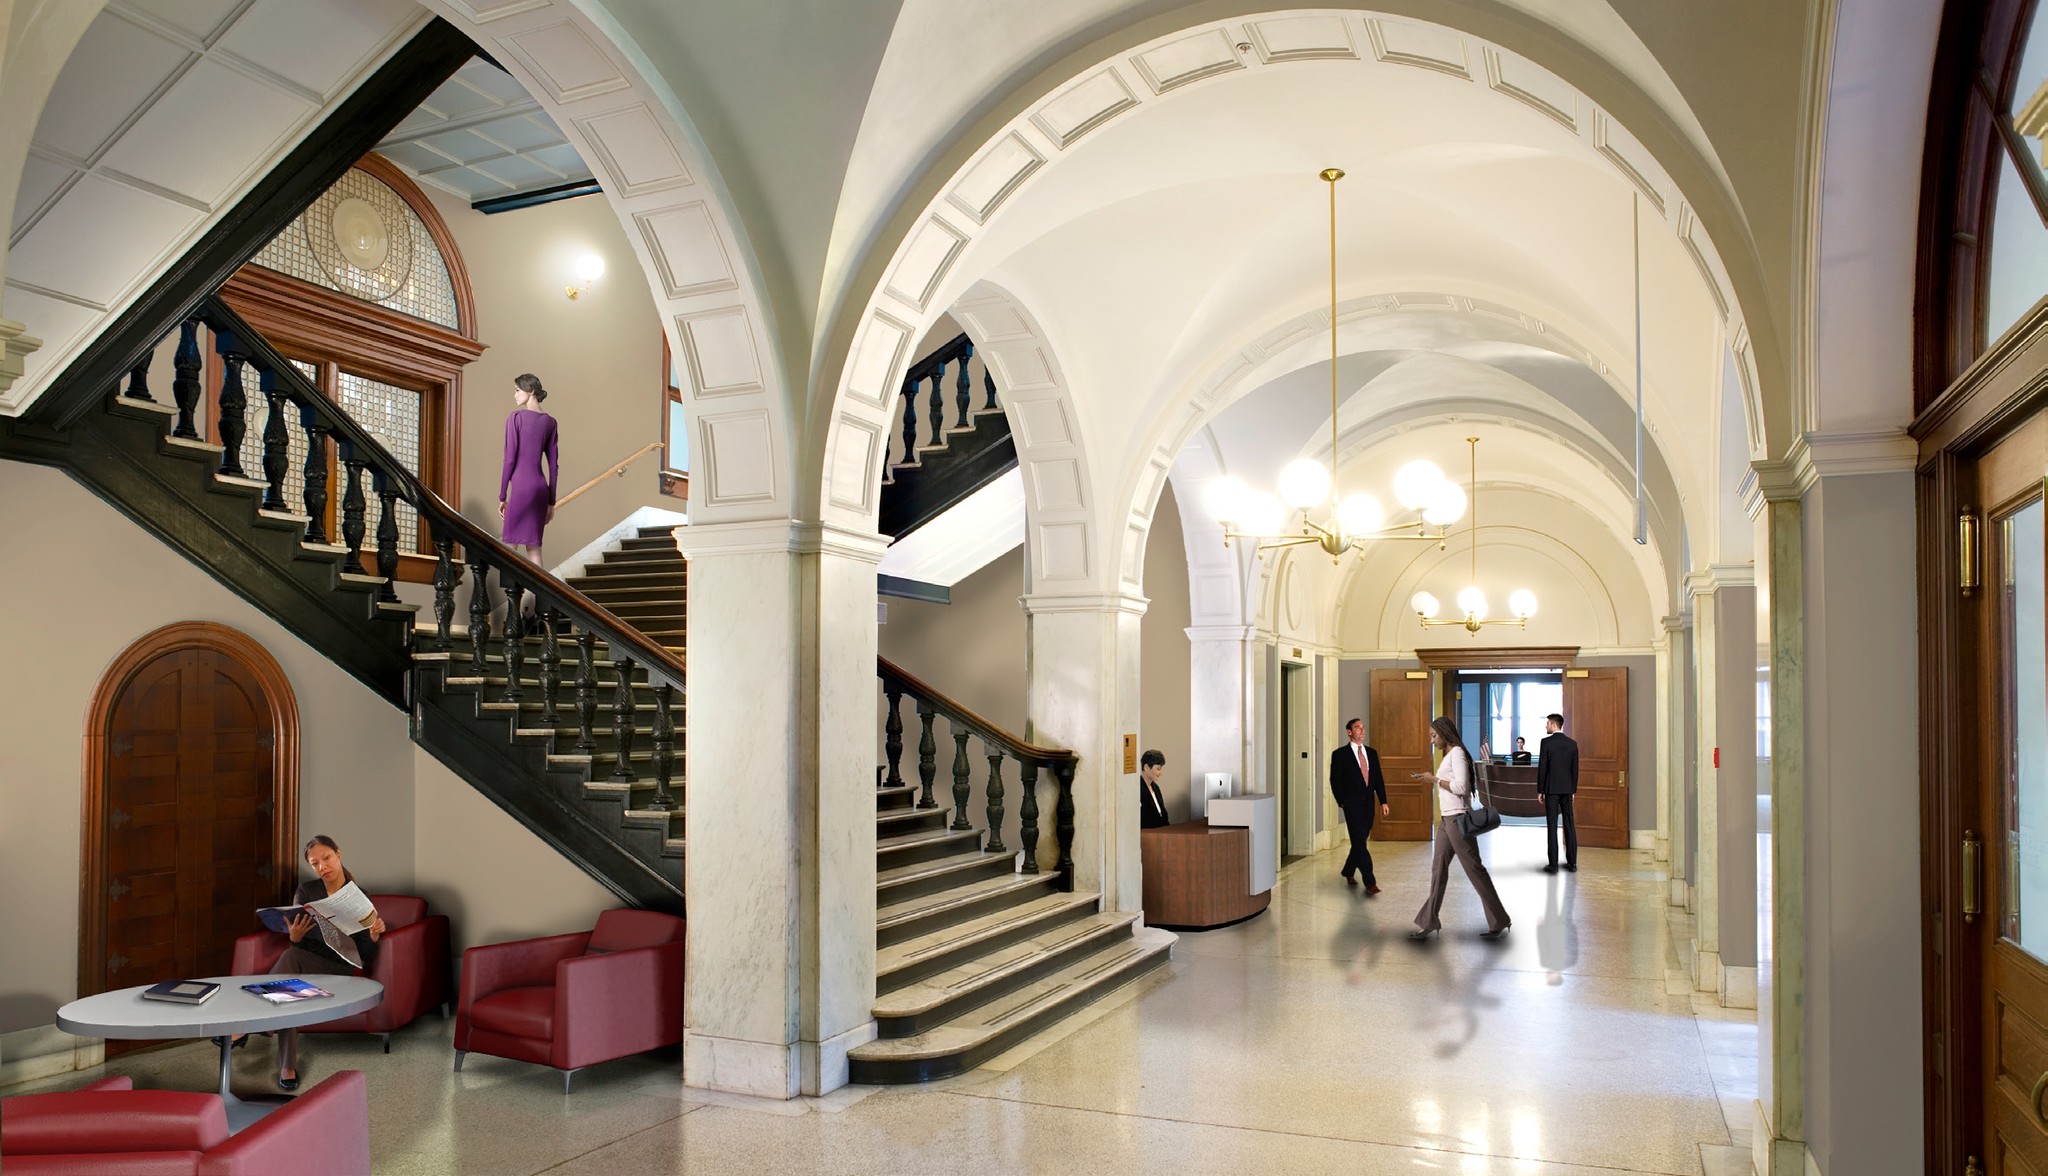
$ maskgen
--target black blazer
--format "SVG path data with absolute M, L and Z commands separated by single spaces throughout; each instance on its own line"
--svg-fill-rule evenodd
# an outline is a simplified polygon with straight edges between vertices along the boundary
M 1547 736 L 1541 741 L 1537 775 L 1538 791 L 1540 795 L 1571 795 L 1576 792 L 1579 770 L 1579 755 L 1577 743 L 1561 731 Z
M 1375 749 L 1368 745 L 1364 748 L 1370 773 L 1361 774 L 1356 756 L 1348 740 L 1331 754 L 1329 784 L 1339 807 L 1376 803 L 1382 805 L 1387 804 L 1387 794 L 1379 757 Z
M 1141 828 L 1150 828 L 1163 827 L 1171 823 L 1165 808 L 1162 795 L 1156 784 L 1146 784 L 1141 778 L 1140 782 L 1141 802 Z

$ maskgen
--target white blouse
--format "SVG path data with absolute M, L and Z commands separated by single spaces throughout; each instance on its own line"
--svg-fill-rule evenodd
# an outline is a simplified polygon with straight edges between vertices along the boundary
M 1446 753 L 1437 771 L 1437 783 L 1439 810 L 1444 817 L 1468 812 L 1468 798 L 1472 782 L 1472 765 L 1469 757 L 1462 749 L 1454 748 Z

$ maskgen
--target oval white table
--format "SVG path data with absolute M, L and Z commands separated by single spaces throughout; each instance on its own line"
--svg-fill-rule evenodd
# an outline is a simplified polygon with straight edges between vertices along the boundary
M 61 1007 L 55 1020 L 59 1028 L 78 1036 L 119 1039 L 220 1038 L 220 1090 L 231 1130 L 238 1130 L 274 1109 L 278 1104 L 237 1099 L 229 1089 L 232 1035 L 312 1025 L 361 1012 L 382 1003 L 385 991 L 379 982 L 358 976 L 318 975 L 300 977 L 334 994 L 330 996 L 276 1005 L 242 989 L 241 985 L 290 978 L 289 974 L 202 977 L 222 987 L 208 1001 L 197 1005 L 143 999 L 140 994 L 149 986 L 138 986 L 85 997 Z

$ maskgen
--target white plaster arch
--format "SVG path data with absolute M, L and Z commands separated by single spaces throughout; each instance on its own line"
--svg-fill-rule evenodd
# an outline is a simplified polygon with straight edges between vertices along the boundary
M 1172 102 L 1175 96 L 1244 72 L 1285 68 L 1297 61 L 1354 62 L 1367 69 L 1424 69 L 1485 85 L 1503 101 L 1542 111 L 1612 166 L 1636 190 L 1694 261 L 1725 317 L 1731 344 L 1742 365 L 1756 450 L 1782 432 L 1764 419 L 1783 399 L 1762 389 L 1764 374 L 1778 372 L 1775 332 L 1761 308 L 1754 323 L 1743 308 L 1768 306 L 1753 250 L 1721 185 L 1703 184 L 1709 190 L 1687 190 L 1621 121 L 1548 68 L 1455 28 L 1347 9 L 1271 12 L 1188 27 L 1069 72 L 1038 99 L 985 138 L 971 159 L 929 188 L 923 206 L 907 205 L 891 232 L 897 245 L 873 269 L 873 294 L 827 336 L 820 370 L 839 372 L 833 395 L 817 397 L 811 428 L 816 439 L 804 468 L 822 470 L 820 516 L 855 528 L 870 525 L 876 508 L 889 400 L 910 357 L 907 348 L 943 304 L 949 283 L 974 280 L 963 260 L 1000 216 L 1005 202 L 1058 167 L 1062 154 L 1097 129 L 1140 105 Z M 1713 167 L 1660 124 L 1645 131 L 1675 158 L 1692 189 L 1700 189 Z M 1171 456 L 1161 454 L 1141 469 L 1127 501 L 1136 505 L 1154 501 Z M 1707 231 L 1711 223 L 1736 245 L 1718 249 Z M 1133 510 L 1142 541 L 1143 516 L 1150 512 Z M 1134 567 L 1127 549 L 1116 562 Z

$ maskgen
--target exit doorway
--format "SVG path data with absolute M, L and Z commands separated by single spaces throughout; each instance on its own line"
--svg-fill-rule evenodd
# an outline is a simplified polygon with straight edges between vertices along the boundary
M 1320 793 L 1314 756 L 1312 667 L 1306 664 L 1281 663 L 1280 702 L 1281 706 L 1280 851 L 1284 863 L 1315 852 L 1315 809 Z

